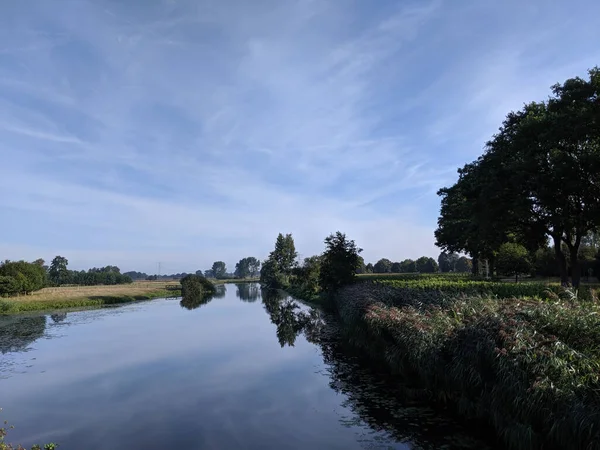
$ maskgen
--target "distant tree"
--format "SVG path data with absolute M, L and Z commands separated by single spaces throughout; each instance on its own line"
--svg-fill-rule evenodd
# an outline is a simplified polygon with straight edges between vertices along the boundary
M 133 280 L 144 280 L 148 279 L 148 274 L 140 272 L 132 271 L 128 271 L 130 272 L 126 272 L 122 275 L 130 277 Z
M 456 253 L 452 252 L 449 253 L 444 251 L 438 256 L 438 262 L 439 268 L 441 272 L 452 272 L 456 271 L 456 264 L 460 256 Z
M 388 259 L 384 258 L 381 258 L 374 266 L 374 273 L 390 273 L 391 271 L 392 262 Z
M 531 264 L 528 252 L 526 248 L 520 244 L 507 242 L 501 245 L 498 251 L 497 260 L 497 269 L 499 273 L 509 276 L 515 276 L 515 280 L 517 283 L 519 275 L 529 273 L 531 269 Z
M 68 261 L 65 257 L 60 256 L 56 256 L 52 261 L 49 270 L 48 274 L 50 281 L 54 284 L 58 286 L 65 284 L 69 282 L 69 278 Z
M 325 239 L 326 249 L 321 258 L 321 267 L 319 279 L 319 283 L 324 292 L 333 292 L 345 285 L 353 283 L 356 277 L 356 272 L 360 265 L 359 254 L 362 250 L 356 246 L 355 242 L 346 238 L 345 234 L 338 231 Z
M 372 263 L 368 263 L 366 266 L 366 273 L 373 273 L 374 271 L 374 267 Z
M 220 279 L 224 278 L 227 272 L 226 268 L 226 264 L 222 261 L 217 261 L 213 263 L 212 270 L 213 274 L 216 279 Z
M 260 273 L 261 261 L 254 257 L 248 257 L 247 260 L 248 260 L 248 264 L 250 275 L 251 277 L 256 278 Z
M 418 272 L 423 273 L 434 273 L 439 271 L 439 267 L 436 261 L 432 258 L 423 256 L 416 260 L 416 267 Z
M 455 267 L 455 271 L 458 272 L 464 273 L 468 273 L 472 271 L 472 261 L 468 258 L 464 256 L 461 256 L 457 261 Z
M 275 242 L 275 248 L 270 254 L 268 259 L 263 264 L 260 273 L 260 281 L 265 287 L 276 288 L 284 288 L 289 286 L 290 278 L 293 269 L 296 263 L 297 254 L 293 238 L 291 234 L 282 235 L 280 232 Z
M 236 264 L 234 274 L 235 279 L 236 278 L 247 278 L 250 274 L 250 269 L 249 265 L 248 258 L 243 258 L 237 263 Z
M 303 263 L 293 269 L 293 275 L 292 284 L 300 290 L 307 293 L 317 293 L 319 290 L 319 284 L 321 264 L 322 257 L 320 256 L 312 256 L 304 259 Z
M 401 269 L 400 273 L 415 273 L 417 272 L 417 268 L 416 263 L 414 260 L 410 259 L 405 259 L 400 263 Z
M 391 266 L 391 272 L 394 273 L 401 273 L 402 271 L 402 267 L 400 263 L 401 262 L 393 262 Z
M 359 263 L 358 268 L 356 273 L 358 274 L 362 274 L 366 273 L 366 267 L 365 262 L 363 257 L 359 256 Z
M 215 275 L 213 270 L 212 269 L 208 269 L 204 271 L 204 274 L 205 278 L 215 278 Z

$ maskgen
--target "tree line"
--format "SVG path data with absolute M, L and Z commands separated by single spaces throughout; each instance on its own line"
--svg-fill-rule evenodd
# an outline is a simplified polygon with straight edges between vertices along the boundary
M 562 284 L 579 285 L 582 272 L 582 250 L 584 243 L 597 237 L 600 222 L 600 68 L 588 70 L 588 78 L 572 78 L 552 87 L 550 96 L 546 101 L 528 103 L 520 110 L 508 114 L 498 132 L 486 143 L 484 155 L 458 170 L 459 178 L 454 185 L 439 190 L 441 209 L 435 236 L 437 245 L 446 251 L 466 253 L 473 259 L 473 273 L 479 273 L 484 263 L 488 273 L 495 274 L 499 264 L 517 265 L 520 272 L 529 269 L 531 265 L 549 258 L 551 253 Z M 593 260 L 600 259 L 597 245 L 587 245 L 594 253 Z M 598 264 L 588 268 L 598 273 Z
M 43 259 L 39 259 L 33 262 L 6 260 L 0 264 L 0 296 L 28 295 L 33 292 L 49 286 L 80 285 L 84 286 L 125 284 L 133 282 L 131 277 L 121 273 L 119 268 L 115 266 L 108 266 L 100 268 L 92 268 L 87 271 L 68 270 L 68 260 L 61 256 L 56 256 L 48 267 Z

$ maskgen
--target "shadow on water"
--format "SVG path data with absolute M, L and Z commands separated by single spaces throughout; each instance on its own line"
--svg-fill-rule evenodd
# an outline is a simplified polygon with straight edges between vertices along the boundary
M 236 289 L 236 296 L 241 300 L 247 302 L 254 302 L 261 299 L 261 290 L 259 284 L 255 283 L 235 283 Z
M 431 407 L 402 396 L 402 388 L 388 374 L 379 372 L 340 340 L 339 324 L 334 316 L 303 307 L 281 291 L 262 290 L 263 305 L 271 320 L 277 327 L 277 337 L 281 346 L 288 345 L 293 346 L 298 336 L 302 333 L 308 341 L 320 347 L 326 368 L 324 372 L 330 379 L 329 384 L 332 389 L 346 397 L 343 405 L 353 413 L 340 419 L 343 425 L 349 427 L 358 427 L 366 423 L 372 431 L 383 433 L 395 441 L 407 443 L 411 449 L 431 450 L 436 449 L 492 449 L 490 442 L 484 442 L 482 438 L 458 423 L 448 415 Z M 367 430 L 364 443 L 373 441 L 373 436 Z

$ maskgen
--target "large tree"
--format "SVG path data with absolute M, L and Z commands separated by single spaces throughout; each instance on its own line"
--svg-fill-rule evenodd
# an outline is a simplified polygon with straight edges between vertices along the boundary
M 51 263 L 48 273 L 49 278 L 52 283 L 58 286 L 65 284 L 69 282 L 69 278 L 68 262 L 67 258 L 60 256 L 55 256 Z
M 291 234 L 282 235 L 280 232 L 276 240 L 274 249 L 269 255 L 268 259 L 263 264 L 260 273 L 260 281 L 264 286 L 274 288 L 283 288 L 288 287 L 293 268 L 295 267 L 297 255 L 293 238 Z
M 485 154 L 473 163 L 460 170 L 459 180 L 454 186 L 440 190 L 442 206 L 436 237 L 437 245 L 448 251 L 463 251 L 474 257 L 474 271 L 477 271 L 477 259 L 483 257 L 493 261 L 497 251 L 503 243 L 511 241 L 524 245 L 530 253 L 552 239 L 562 282 L 567 283 L 567 258 L 571 267 L 573 285 L 578 287 L 580 280 L 579 251 L 583 238 L 600 223 L 600 84 L 600 70 L 596 68 L 589 71 L 589 79 L 574 78 L 552 87 L 552 95 L 547 101 L 527 104 L 519 111 L 509 113 L 499 131 L 487 145 Z
M 213 275 L 216 279 L 221 279 L 225 277 L 227 272 L 225 262 L 221 261 L 218 261 L 214 262 L 211 270 Z

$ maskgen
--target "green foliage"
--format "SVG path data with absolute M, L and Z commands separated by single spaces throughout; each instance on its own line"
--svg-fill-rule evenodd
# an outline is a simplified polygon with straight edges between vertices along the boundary
M 414 388 L 419 388 L 434 400 L 451 406 L 466 419 L 486 422 L 493 427 L 507 448 L 514 449 L 547 448 L 595 448 L 600 438 L 600 423 L 597 415 L 600 405 L 600 309 L 597 304 L 513 299 L 501 300 L 478 297 L 466 297 L 462 294 L 451 296 L 443 302 L 431 302 L 418 290 L 407 296 L 405 290 L 377 284 L 357 284 L 343 289 L 336 298 L 340 317 L 351 342 L 365 351 L 371 358 L 388 365 L 395 375 Z
M 212 275 L 217 279 L 222 279 L 226 277 L 227 272 L 226 268 L 226 264 L 222 261 L 216 261 L 215 263 L 214 261 L 211 271 L 212 271 Z
M 421 257 L 415 262 L 417 271 L 421 273 L 435 273 L 439 271 L 438 263 L 432 258 L 423 256 Z
M 373 271 L 375 273 L 390 273 L 391 271 L 392 263 L 389 259 L 385 258 L 381 258 L 374 266 Z
M 579 248 L 591 231 L 595 231 L 600 221 L 599 187 L 600 183 L 600 104 L 597 99 L 600 95 L 600 68 L 590 70 L 588 79 L 574 78 L 552 87 L 552 96 L 545 102 L 527 104 L 519 111 L 509 113 L 500 130 L 487 145 L 486 152 L 476 161 L 459 170 L 459 181 L 453 186 L 439 191 L 442 201 L 441 213 L 435 234 L 437 244 L 447 251 L 463 251 L 476 258 L 486 258 L 493 261 L 494 252 L 504 243 L 514 240 L 532 251 L 544 245 L 549 237 L 554 241 L 562 282 L 568 283 L 566 260 L 570 260 L 571 279 L 574 286 L 579 286 L 581 271 Z
M 21 288 L 20 284 L 17 279 L 11 276 L 0 276 L 0 297 L 17 295 L 20 292 Z
M 368 263 L 365 268 L 365 273 L 373 273 L 374 271 L 374 267 L 372 263 Z
M 319 283 L 322 290 L 329 293 L 334 292 L 342 286 L 353 283 L 355 279 L 357 270 L 360 264 L 359 253 L 363 250 L 358 248 L 353 240 L 348 240 L 345 234 L 338 231 L 325 239 L 326 249 L 321 258 L 321 266 L 319 278 Z
M 518 279 L 518 275 L 529 273 L 532 267 L 527 249 L 521 245 L 509 242 L 501 245 L 498 251 L 496 263 L 498 272 L 503 275 L 516 276 Z
M 415 273 L 417 272 L 417 268 L 416 261 L 415 261 L 411 259 L 406 259 L 401 262 L 400 263 L 400 273 Z
M 292 286 L 295 287 L 294 292 L 302 292 L 304 296 L 313 294 L 317 294 L 320 290 L 319 279 L 320 277 L 322 257 L 317 255 L 305 258 L 302 264 L 295 268 L 293 270 Z
M 472 261 L 468 258 L 464 256 L 463 256 L 459 258 L 458 259 L 455 266 L 455 270 L 456 272 L 465 273 L 470 273 L 472 270 Z
M 180 280 L 181 286 L 182 299 L 180 303 L 182 307 L 189 309 L 195 309 L 204 304 L 208 303 L 216 293 L 217 290 L 215 285 L 203 276 L 193 274 L 189 274 Z
M 260 270 L 260 261 L 253 257 L 248 257 L 240 260 L 236 265 L 234 273 L 234 277 L 242 279 L 250 277 L 255 277 L 259 274 Z
M 101 268 L 92 268 L 87 271 L 68 271 L 68 278 L 65 284 L 86 286 L 107 285 L 112 285 L 129 284 L 133 281 L 130 276 L 120 273 L 120 269 L 118 267 L 109 265 Z
M 265 287 L 272 288 L 285 288 L 290 286 L 290 279 L 297 255 L 293 238 L 291 234 L 282 235 L 280 232 L 275 242 L 275 248 L 270 254 L 268 259 L 263 264 L 260 274 L 260 281 Z
M 69 271 L 67 268 L 68 264 L 68 260 L 64 257 L 60 256 L 56 256 L 52 261 L 49 269 L 48 274 L 50 280 L 54 285 L 58 286 L 69 283 Z
M 459 259 L 459 255 L 454 252 L 447 253 L 449 252 L 441 252 L 438 258 L 439 271 L 444 272 L 452 272 L 456 271 L 456 265 Z
M 1 294 L 5 295 L 26 294 L 42 289 L 45 285 L 46 279 L 46 273 L 44 268 L 38 264 L 21 261 L 14 262 L 6 261 L 0 265 L 0 276 L 12 278 L 12 280 L 5 278 L 3 284 L 7 291 Z M 15 292 L 15 287 L 18 290 Z

